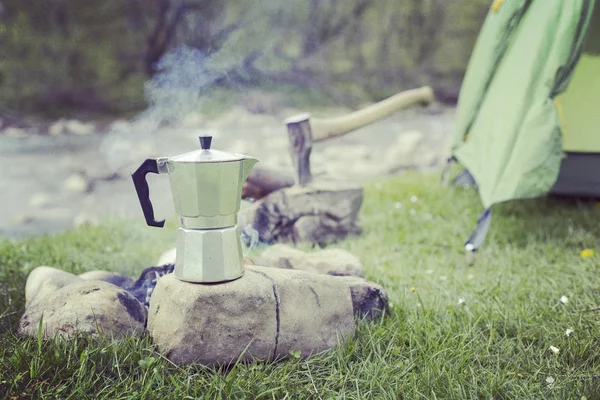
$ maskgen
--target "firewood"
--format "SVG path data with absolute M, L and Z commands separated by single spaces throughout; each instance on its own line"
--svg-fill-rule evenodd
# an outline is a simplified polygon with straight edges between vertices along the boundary
M 257 166 L 253 169 L 244 185 L 242 189 L 242 199 L 253 199 L 258 200 L 277 190 L 287 187 L 291 187 L 294 183 L 294 179 L 292 174 L 270 168 Z

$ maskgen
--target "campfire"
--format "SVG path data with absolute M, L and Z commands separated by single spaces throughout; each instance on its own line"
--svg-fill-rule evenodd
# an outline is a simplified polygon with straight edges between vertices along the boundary
M 20 324 L 21 335 L 37 335 L 39 326 L 45 338 L 59 335 L 70 337 L 78 331 L 92 335 L 109 334 L 115 337 L 149 334 L 160 352 L 177 364 L 228 364 L 237 360 L 277 360 L 296 353 L 306 357 L 332 347 L 354 335 L 356 319 L 375 318 L 387 310 L 387 296 L 383 288 L 365 279 L 364 268 L 355 256 L 340 249 L 330 248 L 306 253 L 286 244 L 306 243 L 324 246 L 361 232 L 357 220 L 363 197 L 363 188 L 355 182 L 335 180 L 330 177 L 313 177 L 310 168 L 312 143 L 343 135 L 411 105 L 427 104 L 433 100 L 431 89 L 427 87 L 402 93 L 362 110 L 335 119 L 318 119 L 302 114 L 286 120 L 295 175 L 291 176 L 264 168 L 253 168 L 257 160 L 252 157 L 211 149 L 212 137 L 200 137 L 201 149 L 176 156 L 145 160 L 132 176 L 146 222 L 149 226 L 164 227 L 164 220 L 156 220 L 146 177 L 147 173 L 168 174 L 179 223 L 177 247 L 163 256 L 157 266 L 146 268 L 137 279 L 103 271 L 94 271 L 77 276 L 49 267 L 37 267 L 28 278 L 26 294 L 27 307 Z M 242 236 L 252 247 L 259 243 L 268 245 L 256 262 L 244 257 Z M 240 211 L 242 197 L 255 202 Z

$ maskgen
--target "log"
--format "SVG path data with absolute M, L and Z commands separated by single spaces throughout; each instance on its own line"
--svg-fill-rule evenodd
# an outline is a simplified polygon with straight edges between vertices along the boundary
M 294 179 L 292 175 L 283 171 L 273 169 L 261 166 L 256 166 L 251 172 L 242 189 L 242 198 L 258 200 L 277 190 L 287 187 L 291 187 L 294 183 Z
M 358 215 L 363 199 L 363 188 L 358 184 L 347 182 L 318 179 L 305 186 L 295 186 L 278 190 L 258 201 L 250 207 L 241 210 L 238 216 L 238 225 L 243 228 L 249 225 L 258 232 L 258 238 L 261 243 L 271 244 L 276 243 L 309 244 L 323 246 L 336 242 L 352 235 L 361 235 L 362 229 L 358 223 Z

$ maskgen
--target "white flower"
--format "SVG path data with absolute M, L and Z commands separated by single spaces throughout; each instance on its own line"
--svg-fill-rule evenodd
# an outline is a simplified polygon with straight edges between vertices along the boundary
M 549 348 L 554 354 L 558 354 L 560 351 L 559 349 L 553 346 L 550 346 Z
M 467 300 L 463 297 L 460 297 L 458 301 L 459 306 L 460 305 L 465 303 L 466 301 Z
M 394 206 L 397 210 L 398 209 L 402 207 L 402 203 L 400 202 L 396 202 Z
M 574 329 L 570 328 L 568 328 L 565 333 L 567 335 L 565 336 L 570 336 L 573 332 L 574 334 Z
M 411 199 L 410 199 L 412 203 L 416 203 L 418 201 L 418 197 L 413 195 L 412 197 L 411 195 Z
M 548 376 L 545 381 L 548 385 L 549 388 L 551 388 L 553 387 L 555 382 L 555 378 L 551 376 Z
M 469 274 L 467 278 L 470 280 L 474 279 L 474 275 L 473 274 Z
M 410 209 L 409 213 L 410 213 L 411 216 L 414 216 L 416 214 L 416 210 L 414 209 Z
M 565 304 L 568 303 L 569 300 L 568 297 L 563 295 L 560 299 L 561 303 Z

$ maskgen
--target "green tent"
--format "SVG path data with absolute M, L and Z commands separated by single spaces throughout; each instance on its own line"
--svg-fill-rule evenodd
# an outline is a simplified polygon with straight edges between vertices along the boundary
M 492 205 L 510 200 L 536 197 L 550 193 L 566 195 L 600 195 L 600 137 L 600 6 L 595 7 L 596 0 L 496 0 L 492 4 L 472 53 L 459 95 L 450 161 L 456 161 L 466 168 L 466 174 L 477 187 L 485 210 L 478 222 L 478 226 L 465 245 L 468 250 L 476 250 L 482 244 L 490 222 Z M 465 174 L 461 175 L 454 182 L 464 182 Z

